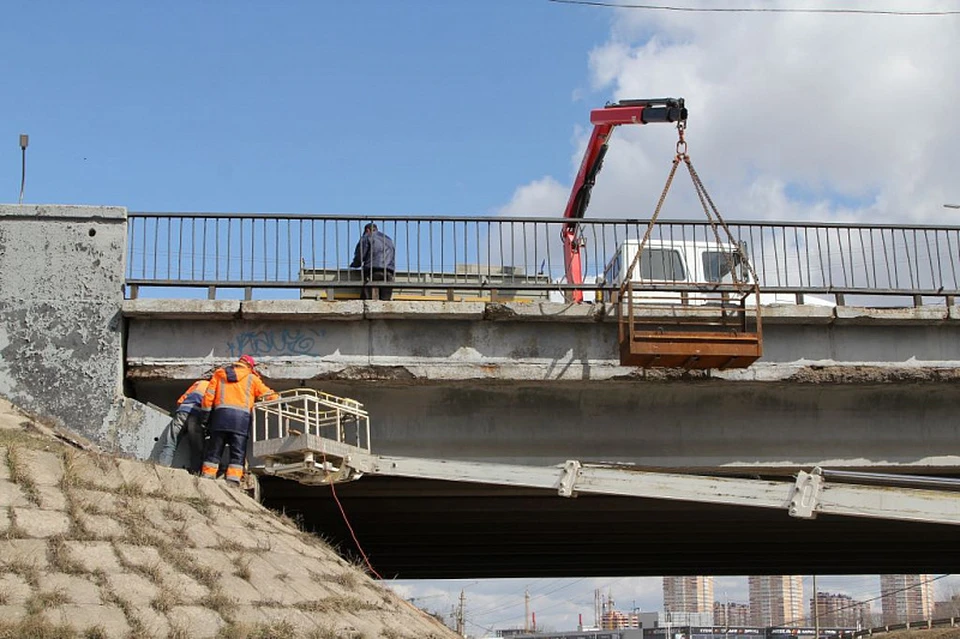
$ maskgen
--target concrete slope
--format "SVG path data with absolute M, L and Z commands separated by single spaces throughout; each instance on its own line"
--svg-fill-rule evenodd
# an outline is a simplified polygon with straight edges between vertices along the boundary
M 330 547 L 221 481 L 200 480 L 183 471 L 76 450 L 41 432 L 39 427 L 0 398 L 0 637 L 195 638 L 415 639 L 457 637 L 455 633 L 400 598 L 339 557 Z

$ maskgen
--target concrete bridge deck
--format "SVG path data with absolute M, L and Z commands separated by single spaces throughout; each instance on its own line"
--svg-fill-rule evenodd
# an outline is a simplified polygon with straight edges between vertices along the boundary
M 960 426 L 954 418 L 957 379 L 960 375 L 960 315 L 956 307 L 870 309 L 791 306 L 765 309 L 765 357 L 749 369 L 724 371 L 647 371 L 618 365 L 616 320 L 603 305 L 370 302 L 127 300 L 121 307 L 127 323 L 126 383 L 136 398 L 166 406 L 185 382 L 244 352 L 257 356 L 266 379 L 277 388 L 313 387 L 362 400 L 370 411 L 374 446 L 379 453 L 545 465 L 572 458 L 674 468 L 791 470 L 812 465 L 949 472 L 960 469 Z

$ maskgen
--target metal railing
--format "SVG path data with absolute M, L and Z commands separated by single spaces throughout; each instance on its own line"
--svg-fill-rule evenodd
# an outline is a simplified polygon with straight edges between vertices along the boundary
M 129 296 L 136 297 L 144 287 L 206 287 L 210 298 L 221 288 L 243 289 L 246 299 L 257 289 L 294 289 L 306 296 L 334 298 L 359 287 L 360 273 L 348 268 L 364 225 L 372 221 L 396 242 L 396 292 L 413 291 L 423 295 L 440 294 L 454 300 L 451 291 L 524 295 L 535 298 L 578 288 L 608 293 L 618 289 L 614 267 L 622 246 L 642 238 L 648 221 L 624 219 L 588 219 L 580 222 L 585 284 L 578 286 L 564 281 L 564 255 L 560 237 L 563 218 L 447 217 L 395 217 L 385 218 L 267 214 L 130 213 L 128 223 L 126 282 Z M 729 222 L 733 238 L 743 246 L 765 294 L 833 294 L 841 304 L 844 295 L 909 296 L 919 305 L 924 297 L 945 298 L 949 305 L 960 291 L 960 227 L 750 222 Z M 664 247 L 716 242 L 706 221 L 669 220 L 658 222 L 650 239 Z M 655 265 L 643 271 L 660 275 L 639 285 L 662 289 L 684 282 Z M 709 264 L 686 264 L 686 269 L 709 275 Z
M 370 426 L 368 414 L 357 400 L 340 397 L 309 388 L 298 388 L 281 392 L 278 399 L 255 403 L 251 433 L 251 449 L 250 468 L 253 473 L 287 477 L 309 485 L 327 484 L 357 479 L 361 474 L 347 461 L 354 456 L 370 452 Z

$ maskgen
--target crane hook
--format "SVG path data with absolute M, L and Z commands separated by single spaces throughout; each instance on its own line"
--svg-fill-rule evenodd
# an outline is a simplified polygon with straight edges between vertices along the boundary
M 676 152 L 678 156 L 686 156 L 687 146 L 684 135 L 686 126 L 686 122 L 682 120 L 677 122 L 678 136 L 678 141 L 676 145 Z

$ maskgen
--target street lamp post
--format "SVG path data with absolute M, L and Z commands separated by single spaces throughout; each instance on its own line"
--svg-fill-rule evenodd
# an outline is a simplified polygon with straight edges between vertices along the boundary
M 21 206 L 23 200 L 25 181 L 25 155 L 29 140 L 29 136 L 25 134 L 20 134 L 19 139 L 22 155 L 22 161 L 21 182 L 18 203 Z

